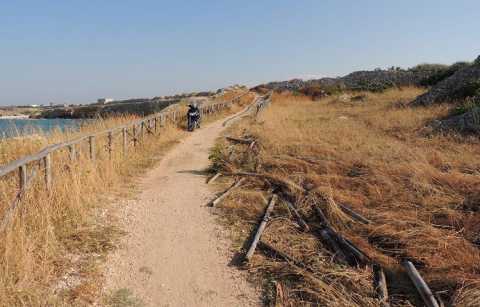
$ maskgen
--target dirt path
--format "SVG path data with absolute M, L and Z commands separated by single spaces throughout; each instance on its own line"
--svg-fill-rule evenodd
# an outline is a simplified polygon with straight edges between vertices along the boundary
M 107 290 L 112 291 L 123 292 L 127 289 L 147 306 L 259 306 L 259 295 L 245 279 L 241 272 L 227 265 L 232 257 L 228 243 L 220 226 L 216 225 L 214 218 L 205 205 L 211 198 L 213 194 L 210 187 L 206 185 L 202 171 L 208 167 L 209 150 L 224 127 L 221 120 L 192 133 L 165 156 L 157 167 L 149 172 L 141 184 L 142 191 L 138 199 L 129 203 L 121 214 L 128 234 L 124 240 L 123 247 L 113 254 L 107 262 Z

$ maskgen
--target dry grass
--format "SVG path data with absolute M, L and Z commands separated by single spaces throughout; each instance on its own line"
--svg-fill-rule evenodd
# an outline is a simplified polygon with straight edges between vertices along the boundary
M 10 227 L 1 235 L 0 254 L 0 306 L 44 306 L 83 305 L 93 303 L 101 288 L 102 276 L 99 266 L 108 252 L 116 247 L 117 240 L 122 234 L 122 230 L 117 228 L 111 212 L 115 210 L 111 205 L 115 199 L 132 197 L 134 193 L 135 180 L 158 160 L 164 152 L 186 134 L 182 129 L 170 125 L 160 129 L 158 135 L 146 137 L 136 148 L 130 146 L 127 159 L 122 156 L 122 134 L 115 136 L 113 145 L 115 149 L 110 160 L 106 147 L 107 137 L 96 138 L 96 161 L 92 162 L 88 157 L 88 142 L 77 148 L 80 157 L 71 164 L 67 150 L 56 152 L 52 155 L 54 187 L 50 193 L 45 191 L 41 169 L 36 163 L 29 165 L 29 170 L 37 169 L 39 174 L 23 200 Z M 42 135 L 20 139 L 3 140 L 0 144 L 0 165 L 26 155 L 37 152 L 46 145 L 60 142 L 75 136 L 120 125 L 134 119 L 133 117 L 120 117 L 95 121 L 83 127 L 77 132 L 56 132 L 50 135 Z M 18 175 L 14 173 L 0 180 L 1 217 L 14 198 L 18 183 Z M 211 121 L 237 110 L 242 106 L 235 106 L 222 114 L 210 116 L 206 121 Z
M 377 262 L 386 268 L 393 305 L 402 306 L 419 303 L 418 297 L 399 264 L 403 260 L 410 260 L 415 264 L 431 287 L 445 301 L 463 306 L 475 306 L 474 295 L 478 295 L 480 253 L 476 244 L 480 243 L 479 232 L 480 173 L 479 148 L 477 139 L 451 135 L 432 134 L 425 127 L 428 122 L 449 113 L 449 107 L 410 108 L 407 103 L 422 92 L 418 88 L 388 90 L 382 94 L 367 94 L 366 102 L 353 102 L 334 96 L 314 102 L 305 97 L 286 94 L 276 94 L 270 107 L 263 112 L 257 121 L 245 121 L 234 128 L 231 134 L 250 134 L 259 140 L 261 148 L 253 154 L 244 146 L 221 145 L 217 148 L 215 165 L 230 170 L 256 171 L 292 181 L 306 188 L 308 193 L 283 193 L 295 203 L 307 221 L 314 226 L 318 222 L 312 210 L 312 203 L 319 204 L 326 212 L 335 229 L 352 241 Z M 294 304 L 340 306 L 376 306 L 369 273 L 361 269 L 354 269 L 334 264 L 329 259 L 330 254 L 321 244 L 315 232 L 301 233 L 281 204 L 276 211 L 276 217 L 267 229 L 264 239 L 283 251 L 314 268 L 311 279 L 297 273 L 298 269 L 258 253 L 250 269 L 281 283 L 287 288 L 289 302 Z M 254 191 L 240 191 L 233 195 L 222 205 L 230 220 L 237 219 L 236 225 L 244 229 L 253 229 L 266 206 L 250 195 L 272 187 L 265 182 L 253 181 L 248 184 Z M 370 225 L 357 224 L 342 213 L 335 204 L 347 205 L 373 221 Z M 245 233 L 237 232 L 241 239 L 246 239 Z M 244 193 L 253 200 L 248 202 Z

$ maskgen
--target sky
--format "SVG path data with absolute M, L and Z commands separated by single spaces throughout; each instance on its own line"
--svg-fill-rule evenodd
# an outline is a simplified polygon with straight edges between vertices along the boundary
M 159 96 L 192 91 L 213 90 L 233 84 L 254 85 L 269 81 L 343 75 L 356 70 L 393 66 L 410 67 L 420 63 L 451 63 L 461 60 L 474 60 L 480 53 L 480 3 L 476 0 L 404 0 L 400 1 L 380 0 L 272 0 L 214 1 L 82 0 L 14 1 L 0 0 L 0 105 L 63 103 L 89 103 L 101 97 L 122 98 Z

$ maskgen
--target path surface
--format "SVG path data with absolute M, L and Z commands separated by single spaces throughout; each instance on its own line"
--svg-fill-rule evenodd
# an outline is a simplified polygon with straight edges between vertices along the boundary
M 259 295 L 245 279 L 241 272 L 227 265 L 233 256 L 229 250 L 229 243 L 224 234 L 205 205 L 213 196 L 211 189 L 205 182 L 205 177 L 200 173 L 209 166 L 208 155 L 210 150 L 223 128 L 221 120 L 192 133 L 165 156 L 156 168 L 150 171 L 141 184 L 142 191 L 138 199 L 129 203 L 121 214 L 128 234 L 124 240 L 122 247 L 111 256 L 107 263 L 106 286 L 108 290 L 128 289 L 147 306 L 259 306 Z

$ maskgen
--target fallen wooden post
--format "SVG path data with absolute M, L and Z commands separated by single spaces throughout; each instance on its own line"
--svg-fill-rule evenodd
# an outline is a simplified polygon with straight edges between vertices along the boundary
M 207 184 L 208 184 L 212 183 L 222 175 L 219 171 L 218 173 L 207 180 Z
M 331 235 L 328 229 L 323 229 L 319 232 L 322 238 L 330 247 L 334 252 L 334 257 L 340 262 L 348 264 L 348 258 Z
M 350 216 L 355 220 L 364 224 L 370 224 L 371 222 L 371 221 L 354 211 L 350 208 L 341 204 L 339 205 L 342 210 L 343 211 Z
M 330 225 L 330 224 L 320 208 L 315 204 L 314 209 L 319 219 L 321 224 L 329 236 L 326 236 L 321 234 L 323 239 L 336 251 L 341 251 L 344 260 L 348 262 L 352 265 L 359 264 L 366 264 L 370 262 L 370 258 L 366 255 L 351 242 L 335 231 Z M 333 243 L 329 241 L 330 237 L 333 241 Z
M 313 270 L 307 267 L 304 263 L 294 259 L 290 256 L 267 243 L 261 240 L 258 243 L 258 247 L 265 250 L 269 251 L 282 258 L 286 261 L 295 265 L 299 267 L 310 271 L 313 272 Z
M 239 180 L 226 190 L 219 196 L 214 200 L 211 202 L 211 206 L 215 206 L 218 204 L 227 196 L 236 188 L 240 186 L 246 179 L 247 178 L 242 178 Z
M 325 227 L 330 228 L 330 225 L 327 218 L 326 217 L 323 213 L 323 211 L 319 208 L 317 204 L 315 204 L 314 207 L 315 213 L 316 213 L 318 218 L 319 218 L 321 224 Z
M 271 175 L 248 172 L 233 172 L 231 173 L 224 173 L 224 175 L 233 176 L 248 176 L 260 178 L 267 180 L 269 180 L 274 183 L 278 185 L 282 185 L 290 189 L 295 190 L 302 192 L 305 192 L 305 189 L 297 184 L 286 179 L 281 179 Z
M 293 205 L 292 203 L 287 200 L 282 198 L 283 201 L 287 206 L 293 214 L 304 231 L 308 232 L 310 229 L 308 225 L 301 216 L 300 214 L 297 210 Z
M 226 137 L 226 138 L 228 141 L 235 142 L 239 143 L 244 144 L 250 145 L 251 143 L 255 141 L 256 140 L 250 139 L 238 138 L 227 136 Z
M 417 270 L 413 264 L 409 261 L 403 261 L 403 265 L 406 270 L 409 277 L 414 285 L 421 296 L 425 304 L 429 307 L 440 307 L 430 289 Z
M 329 228 L 330 233 L 334 238 L 348 254 L 347 256 L 351 256 L 348 258 L 351 259 L 352 265 L 365 265 L 371 262 L 370 258 L 358 248 L 351 242 L 343 237 L 343 236 Z
M 372 268 L 373 269 L 374 279 L 374 287 L 376 295 L 379 300 L 382 307 L 389 307 L 390 305 L 388 302 L 388 291 L 386 279 L 384 272 L 381 266 L 377 264 L 374 264 Z
M 273 195 L 266 210 L 263 218 L 258 228 L 254 238 L 249 249 L 246 254 L 245 259 L 247 261 L 249 261 L 253 255 L 255 251 L 257 245 L 263 233 L 270 218 L 270 215 L 273 210 L 278 197 L 275 193 Z

